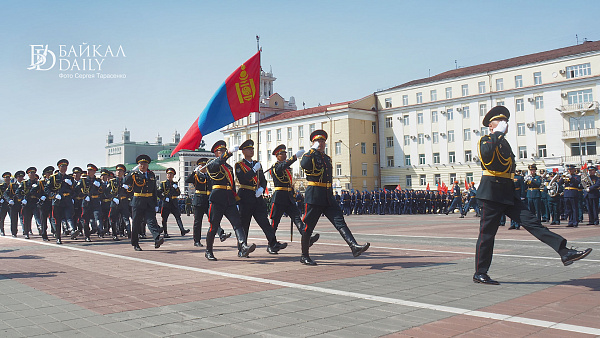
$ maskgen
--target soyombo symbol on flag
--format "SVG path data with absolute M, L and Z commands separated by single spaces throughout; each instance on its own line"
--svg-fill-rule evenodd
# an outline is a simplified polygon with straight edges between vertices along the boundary
M 191 150 L 197 149 L 200 144 L 202 137 L 248 115 L 252 112 L 259 112 L 260 84 L 260 52 L 257 53 L 234 71 L 219 88 L 213 96 L 206 107 L 186 133 L 175 149 L 171 154 L 172 156 L 182 149 Z

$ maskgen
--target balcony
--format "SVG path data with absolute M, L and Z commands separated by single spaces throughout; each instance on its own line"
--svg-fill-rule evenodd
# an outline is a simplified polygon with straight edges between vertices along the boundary
M 559 108 L 555 108 L 563 114 L 566 114 L 578 112 L 583 112 L 594 111 L 598 109 L 599 105 L 598 101 L 591 101 L 593 102 L 588 102 L 572 104 L 564 105 L 559 106 Z
M 562 163 L 567 164 L 582 164 L 591 161 L 594 163 L 598 163 L 600 160 L 600 156 L 598 155 L 585 155 L 581 156 L 563 156 L 561 157 Z
M 592 128 L 588 129 L 584 129 L 580 130 L 581 134 L 580 135 L 578 130 L 563 130 L 562 133 L 562 138 L 563 140 L 570 139 L 576 139 L 580 137 L 582 138 L 589 137 L 596 137 L 600 136 L 600 128 Z

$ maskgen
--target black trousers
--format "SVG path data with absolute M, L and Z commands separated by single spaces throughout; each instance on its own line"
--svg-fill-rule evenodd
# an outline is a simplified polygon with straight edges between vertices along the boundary
M 4 232 L 4 223 L 7 213 L 8 215 L 9 209 L 8 203 L 5 202 L 0 204 L 0 228 L 2 231 L 3 234 Z
M 241 223 L 241 217 L 237 205 L 226 205 L 218 203 L 211 203 L 209 207 L 209 213 L 208 213 L 210 225 L 206 238 L 207 247 L 207 251 L 212 251 L 215 236 L 220 228 L 220 223 L 224 215 L 229 221 L 233 228 L 237 238 L 238 244 L 247 244 L 247 237 Z
M 11 232 L 13 236 L 16 236 L 18 232 L 18 223 L 20 216 L 22 206 L 20 202 L 15 202 L 14 205 L 9 206 L 9 212 L 11 223 Z
M 52 208 L 50 204 L 46 201 L 40 206 L 39 211 L 40 211 L 41 233 L 42 238 L 47 239 L 48 239 L 48 232 L 47 234 L 48 226 L 48 222 L 49 216 L 52 210 Z
M 271 220 L 271 225 L 275 232 L 277 231 L 282 216 L 285 212 L 288 215 L 296 226 L 301 235 L 303 234 L 305 225 L 302 221 L 299 209 L 296 205 L 291 203 L 287 204 L 276 203 L 272 203 L 270 216 Z
M 599 222 L 598 211 L 598 207 L 599 199 L 597 198 L 592 198 L 588 196 L 586 199 L 589 218 L 589 223 L 592 224 L 598 224 Z
M 193 230 L 193 234 L 194 242 L 200 242 L 201 240 L 201 235 L 203 216 L 206 214 L 208 217 L 208 203 L 200 205 L 194 205 L 193 208 L 194 217 Z
M 337 205 L 323 206 L 324 205 L 307 204 L 306 213 L 303 220 L 305 225 L 304 232 L 302 236 L 302 255 L 308 257 L 309 255 L 309 246 L 308 244 L 317 223 L 321 215 L 324 214 L 327 218 L 334 226 L 346 241 L 345 234 L 352 235 L 345 221 L 341 208 Z
M 22 211 L 21 211 L 23 219 L 23 229 L 24 235 L 25 235 L 29 234 L 32 230 L 31 226 L 32 224 L 32 220 L 36 209 L 37 201 L 32 199 L 30 202 L 28 199 L 28 203 L 22 207 Z
M 266 204 L 262 196 L 252 200 L 248 198 L 240 200 L 239 208 L 241 223 L 247 238 L 249 234 L 249 228 L 252 217 L 257 223 L 265 235 L 269 245 L 272 247 L 277 241 L 274 228 L 272 228 L 267 215 L 267 209 Z
M 164 234 L 167 234 L 167 221 L 170 214 L 171 214 L 175 217 L 176 221 L 181 233 L 183 234 L 185 229 L 184 229 L 181 217 L 181 213 L 177 205 L 173 205 L 174 202 L 163 202 L 163 206 L 161 209 L 162 226 Z
M 552 232 L 547 228 L 543 226 L 539 220 L 526 206 L 520 199 L 514 199 L 514 205 L 509 205 L 487 200 L 478 199 L 481 211 L 480 229 L 476 249 L 476 273 L 487 273 L 491 264 L 492 260 L 494 241 L 500 222 L 501 217 L 505 215 L 518 222 L 524 228 L 535 237 L 544 243 L 548 245 L 558 253 L 560 249 L 565 248 L 567 240 L 561 236 Z
M 147 204 L 143 206 L 132 206 L 132 215 L 133 219 L 132 224 L 132 231 L 131 242 L 132 246 L 139 246 L 139 234 L 142 233 L 142 222 L 146 222 L 145 223 L 152 234 L 154 241 L 158 241 L 161 232 L 156 219 L 156 215 L 155 208 Z
M 98 235 L 104 235 L 105 230 L 104 228 L 102 218 L 103 220 L 101 201 L 97 199 L 92 199 L 88 201 L 83 200 L 82 205 L 82 215 L 81 220 L 83 227 L 85 237 L 89 237 L 90 235 L 89 225 L 91 224 L 91 228 L 98 231 Z

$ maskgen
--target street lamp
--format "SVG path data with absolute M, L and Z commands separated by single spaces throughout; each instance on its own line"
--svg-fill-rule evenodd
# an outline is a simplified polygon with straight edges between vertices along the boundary
M 352 177 L 353 179 L 352 172 L 352 165 L 351 152 L 356 146 L 360 145 L 360 142 L 357 142 L 354 146 L 350 147 L 347 145 L 346 145 L 341 139 L 337 141 L 339 142 L 345 146 L 349 151 L 350 170 L 350 180 L 349 178 L 350 184 L 350 189 L 352 189 L 353 188 L 352 183 Z

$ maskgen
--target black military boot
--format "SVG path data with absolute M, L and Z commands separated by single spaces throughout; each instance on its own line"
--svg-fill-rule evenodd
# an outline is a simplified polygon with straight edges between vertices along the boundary
M 208 260 L 215 261 L 217 260 L 213 253 L 214 235 L 212 236 L 209 234 L 207 234 L 206 239 L 206 251 L 205 256 Z
M 370 243 L 367 242 L 365 245 L 359 245 L 354 238 L 350 230 L 346 225 L 345 227 L 341 228 L 338 230 L 351 249 L 354 257 L 358 257 L 370 247 Z
M 310 257 L 309 255 L 309 251 L 311 236 L 312 235 L 308 233 L 304 233 L 302 234 L 301 243 L 301 248 L 302 254 L 300 260 L 301 264 L 308 265 L 312 266 L 317 265 Z
M 311 246 L 316 242 L 317 242 L 320 237 L 321 236 L 317 233 L 311 236 L 310 241 L 309 246 Z M 302 236 L 304 232 L 304 224 L 303 224 L 300 222 L 295 224 L 297 228 L 301 235 Z

